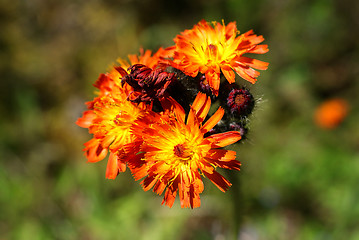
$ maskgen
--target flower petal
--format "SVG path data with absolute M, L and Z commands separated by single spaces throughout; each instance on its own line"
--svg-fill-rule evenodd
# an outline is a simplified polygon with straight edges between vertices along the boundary
M 198 93 L 191 107 L 197 112 L 199 111 L 206 102 L 208 98 L 207 99 L 207 95 L 201 92 L 198 92 Z
M 227 191 L 228 189 L 232 184 L 220 174 L 218 172 L 214 171 L 211 173 L 210 173 L 203 171 L 203 172 L 207 178 L 208 178 L 223 192 Z
M 235 59 L 235 62 L 242 64 L 244 64 L 250 67 L 255 68 L 261 70 L 266 70 L 268 67 L 269 63 L 254 59 L 246 57 L 240 57 Z
M 106 157 L 107 153 L 107 149 L 102 147 L 102 146 L 99 140 L 94 138 L 84 144 L 85 146 L 86 147 L 82 150 L 85 151 L 85 154 L 88 160 L 88 162 L 97 162 L 102 160 Z
M 77 120 L 76 123 L 79 126 L 85 128 L 89 128 L 93 123 L 93 121 L 96 117 L 96 115 L 93 110 L 88 110 L 84 112 L 82 117 Z
M 208 71 L 205 74 L 207 80 L 211 88 L 214 95 L 217 96 L 218 96 L 218 92 L 220 83 L 220 72 Z
M 171 208 L 175 200 L 177 191 L 179 187 L 179 180 L 180 179 L 176 178 L 171 185 L 167 187 L 164 198 L 162 202 L 162 204 L 164 204 Z
M 240 140 L 241 139 L 241 135 L 240 132 L 236 131 L 228 131 L 230 132 L 226 132 L 212 135 L 206 138 L 206 141 L 210 141 L 212 144 L 211 146 L 214 148 L 224 147 L 228 145 L 232 144 Z
M 235 170 L 240 170 L 241 163 L 239 161 L 235 160 L 236 156 L 236 152 L 235 151 L 219 149 L 214 149 L 209 151 L 205 158 L 207 159 L 207 161 L 216 166 L 223 168 Z
M 235 81 L 235 75 L 232 69 L 232 68 L 227 65 L 223 65 L 222 67 L 221 65 L 221 69 L 223 74 L 229 83 L 234 83 Z
M 118 156 L 117 154 L 111 153 L 108 160 L 107 164 L 106 173 L 106 178 L 109 179 L 115 179 L 119 172 L 118 160 Z M 126 169 L 121 166 L 121 167 L 121 170 Z
M 259 72 L 256 71 L 248 66 L 241 65 L 239 66 L 233 67 L 234 69 L 237 73 L 240 76 L 244 79 L 252 83 L 252 84 L 256 84 L 254 83 L 258 80 L 256 79 L 259 75 Z
M 160 101 L 162 106 L 164 110 L 170 112 L 174 112 L 179 121 L 184 122 L 185 118 L 185 112 L 182 106 L 176 101 L 171 97 L 167 97 L 165 98 L 161 98 Z
M 201 128 L 201 132 L 204 133 L 205 133 L 212 129 L 222 118 L 224 114 L 224 111 L 222 107 L 220 107 L 206 122 Z

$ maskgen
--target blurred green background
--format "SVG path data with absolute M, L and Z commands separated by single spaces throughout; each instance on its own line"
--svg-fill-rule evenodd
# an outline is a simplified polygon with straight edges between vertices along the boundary
M 359 239 L 359 129 L 357 125 L 358 114 L 359 36 L 359 2 L 354 0 L 227 0 L 174 1 L 162 0 L 107 0 L 103 1 L 89 0 L 22 0 L 8 1 L 0 0 L 0 179 L 0 239 L 195 239 L 285 240 L 290 239 Z M 270 52 L 255 58 L 270 62 L 269 70 L 262 72 L 256 85 L 250 87 L 259 101 L 252 116 L 248 138 L 236 148 L 243 167 L 241 172 L 221 171 L 234 184 L 227 193 L 222 193 L 206 179 L 201 208 L 197 209 L 181 209 L 177 200 L 171 209 L 161 205 L 162 198 L 151 192 L 144 192 L 128 171 L 114 180 L 105 179 L 106 161 L 88 165 L 82 151 L 83 143 L 91 138 L 87 131 L 74 124 L 85 109 L 84 102 L 94 98 L 94 82 L 118 57 L 126 58 L 128 54 L 137 54 L 140 47 L 155 50 L 172 45 L 174 37 L 185 29 L 189 29 L 201 19 L 209 21 L 236 21 L 238 28 L 242 33 L 251 29 L 265 37 Z M 313 121 L 313 113 L 320 102 L 333 97 L 342 97 L 350 104 L 350 113 L 340 126 L 331 130 L 320 129 Z

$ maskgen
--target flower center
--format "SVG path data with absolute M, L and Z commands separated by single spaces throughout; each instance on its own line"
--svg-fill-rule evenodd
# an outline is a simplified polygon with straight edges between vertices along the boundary
M 211 52 L 214 53 L 217 51 L 217 46 L 213 44 L 209 44 L 208 47 Z
M 211 59 L 208 59 L 212 61 L 216 60 L 216 59 L 218 55 L 218 47 L 214 44 L 209 44 L 207 47 L 207 49 L 208 53 L 207 53 L 209 58 Z
M 228 96 L 227 101 L 228 106 L 230 107 L 231 113 L 233 113 L 243 115 L 247 115 L 251 113 L 253 109 L 255 101 L 254 101 L 253 97 L 249 91 L 250 90 L 244 89 L 246 88 L 239 89 L 233 88 L 235 89 L 232 89 Z
M 173 150 L 175 155 L 181 158 L 187 158 L 182 160 L 189 160 L 191 155 L 192 155 L 192 151 L 187 148 L 184 144 L 177 144 L 174 148 Z
M 245 105 L 246 99 L 243 94 L 238 94 L 235 98 L 235 104 L 239 106 L 242 106 L 244 103 Z

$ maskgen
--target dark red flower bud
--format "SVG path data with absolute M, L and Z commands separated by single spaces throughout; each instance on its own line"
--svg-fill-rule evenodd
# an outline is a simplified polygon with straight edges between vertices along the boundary
M 243 88 L 237 89 L 239 88 L 233 88 L 229 93 L 227 99 L 227 104 L 229 108 L 231 113 L 240 116 L 245 116 L 249 115 L 252 111 L 253 110 L 255 101 L 251 93 L 247 89 Z

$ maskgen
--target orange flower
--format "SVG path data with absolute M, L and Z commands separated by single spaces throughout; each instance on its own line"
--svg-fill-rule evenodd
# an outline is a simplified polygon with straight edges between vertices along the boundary
M 236 142 L 241 139 L 240 133 L 236 131 L 232 131 L 213 135 L 205 138 L 204 134 L 214 127 L 222 117 L 224 113 L 223 109 L 219 108 L 207 122 L 202 124 L 211 106 L 211 99 L 202 93 L 198 93 L 185 122 L 185 114 L 183 108 L 171 98 L 161 100 L 165 110 L 164 114 L 152 114 L 153 121 L 146 116 L 135 122 L 132 128 L 134 134 L 142 137 L 143 143 L 141 149 L 144 154 L 143 160 L 145 164 L 142 168 L 134 169 L 133 173 L 136 180 L 146 176 L 141 183 L 145 191 L 150 190 L 153 186 L 153 191 L 160 195 L 166 189 L 162 204 L 164 203 L 170 207 L 173 205 L 178 190 L 182 207 L 188 207 L 195 208 L 200 206 L 200 199 L 199 195 L 205 189 L 201 178 L 201 174 L 207 177 L 223 192 L 227 190 L 232 184 L 215 170 L 218 167 L 237 170 L 240 170 L 240 162 L 235 160 L 236 152 L 222 149 L 217 149 Z
M 328 129 L 332 129 L 338 126 L 348 114 L 348 103 L 344 99 L 334 98 L 335 99 L 331 99 L 324 102 L 317 108 L 314 116 L 316 124 L 321 127 L 324 128 Z
M 213 23 L 213 27 L 203 20 L 202 20 L 190 30 L 186 30 L 175 38 L 176 47 L 174 55 L 173 66 L 174 67 L 193 77 L 197 76 L 198 72 L 205 74 L 205 76 L 214 94 L 218 95 L 221 71 L 230 84 L 235 82 L 235 75 L 233 70 L 244 79 L 254 84 L 260 74 L 252 68 L 262 70 L 267 69 L 268 63 L 242 56 L 246 53 L 264 54 L 268 51 L 267 45 L 257 45 L 265 39 L 261 36 L 255 35 L 252 30 L 238 36 L 238 31 L 235 22 L 231 22 L 226 26 L 219 23 Z
M 131 151 L 127 150 L 126 145 L 131 143 L 137 139 L 130 131 L 130 127 L 137 118 L 146 114 L 150 107 L 142 103 L 136 104 L 126 100 L 129 93 L 129 87 L 126 83 L 123 88 L 117 85 L 109 84 L 112 80 L 107 79 L 101 83 L 107 83 L 102 86 L 111 86 L 111 91 L 101 91 L 102 94 L 92 102 L 92 109 L 85 111 L 83 115 L 76 123 L 81 127 L 88 128 L 90 133 L 95 137 L 85 144 L 85 154 L 89 162 L 96 162 L 105 158 L 108 150 L 111 152 L 108 162 L 106 173 L 106 178 L 114 179 L 119 172 L 123 172 L 125 170 L 126 162 L 132 157 L 134 157 L 133 154 L 126 154 Z

